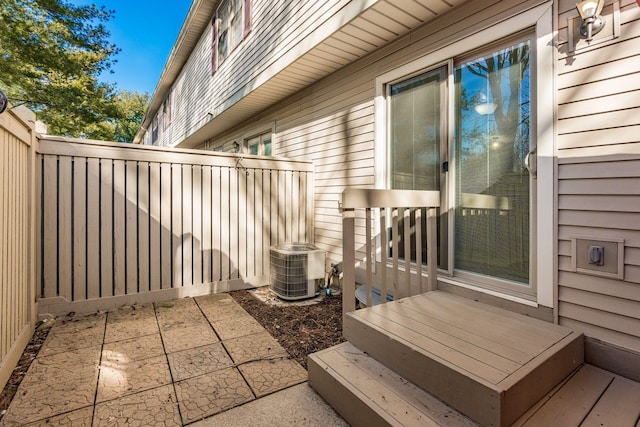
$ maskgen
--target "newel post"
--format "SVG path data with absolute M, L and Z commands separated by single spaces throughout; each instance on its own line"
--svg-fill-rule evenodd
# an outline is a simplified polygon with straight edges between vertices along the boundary
M 342 209 L 343 249 L 343 302 L 343 315 L 349 312 L 355 311 L 355 213 L 354 209 Z

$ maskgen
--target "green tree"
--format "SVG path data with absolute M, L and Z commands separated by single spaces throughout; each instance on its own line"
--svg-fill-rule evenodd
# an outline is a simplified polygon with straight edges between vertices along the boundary
M 50 133 L 68 136 L 89 136 L 91 128 L 102 129 L 108 119 L 118 117 L 115 86 L 99 81 L 100 74 L 111 71 L 118 49 L 109 40 L 110 35 L 104 24 L 114 16 L 114 11 L 94 5 L 76 6 L 64 0 L 0 0 L 0 86 L 14 103 L 24 102 L 37 113 L 39 119 L 48 124 Z
M 141 93 L 123 90 L 118 92 L 117 97 L 117 116 L 113 122 L 114 135 L 111 139 L 115 141 L 131 143 L 140 127 L 146 110 L 150 101 L 149 93 Z

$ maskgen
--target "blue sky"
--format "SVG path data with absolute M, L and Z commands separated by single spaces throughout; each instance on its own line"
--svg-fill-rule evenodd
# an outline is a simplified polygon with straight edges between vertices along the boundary
M 113 68 L 114 73 L 104 75 L 103 80 L 116 84 L 118 89 L 124 89 L 152 94 L 159 77 L 191 4 L 191 0 L 74 0 L 74 4 L 87 4 L 94 3 L 99 6 L 105 5 L 108 9 L 112 9 L 116 11 L 114 18 L 108 22 L 107 26 L 111 34 L 111 40 L 122 50 L 116 57 L 117 61 Z

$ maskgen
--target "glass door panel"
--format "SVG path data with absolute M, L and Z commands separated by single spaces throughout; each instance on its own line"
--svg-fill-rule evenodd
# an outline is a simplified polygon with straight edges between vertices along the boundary
M 463 62 L 455 68 L 455 132 L 454 136 L 455 170 L 454 269 L 525 284 L 529 284 L 530 237 L 530 177 L 525 165 L 525 159 L 531 148 L 530 127 L 530 42 L 526 40 L 501 50 Z
M 441 150 L 446 139 L 445 135 L 446 89 L 447 71 L 446 67 L 442 67 L 389 86 L 389 94 L 390 184 L 391 189 L 429 190 L 441 191 Z M 416 261 L 415 236 L 415 212 L 412 210 L 410 217 L 411 260 Z M 426 211 L 422 211 L 422 261 L 426 261 Z M 399 257 L 404 258 L 404 226 L 402 217 L 399 224 L 400 236 Z M 439 266 L 442 262 L 442 257 L 439 257 Z

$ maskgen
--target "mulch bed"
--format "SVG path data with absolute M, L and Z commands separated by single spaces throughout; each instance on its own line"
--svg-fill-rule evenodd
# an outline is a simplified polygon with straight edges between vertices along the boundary
M 294 305 L 286 306 L 272 305 L 264 302 L 253 296 L 250 292 L 242 290 L 231 292 L 232 297 L 272 335 L 294 359 L 307 369 L 307 355 L 331 347 L 344 341 L 342 334 L 342 300 L 340 296 L 326 297 L 316 304 L 308 305 Z

